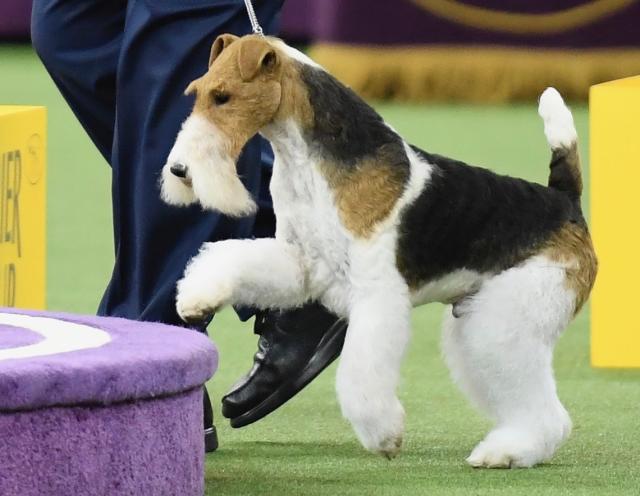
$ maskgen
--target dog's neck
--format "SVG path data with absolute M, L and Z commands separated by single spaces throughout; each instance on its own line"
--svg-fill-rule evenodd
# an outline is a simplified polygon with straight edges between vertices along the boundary
M 314 161 L 312 157 L 312 147 L 305 135 L 298 122 L 294 119 L 289 119 L 273 122 L 261 130 L 260 134 L 268 140 L 272 147 L 278 166 L 291 166 L 302 167 L 311 165 Z

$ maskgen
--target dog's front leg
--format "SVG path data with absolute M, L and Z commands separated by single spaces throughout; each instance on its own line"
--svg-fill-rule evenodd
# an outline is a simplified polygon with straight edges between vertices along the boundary
M 253 307 L 262 309 L 269 308 L 289 308 L 301 305 L 306 301 L 305 284 L 305 270 L 294 246 L 272 238 L 251 240 L 228 240 L 204 244 L 199 254 L 195 256 L 186 268 L 184 277 L 177 284 L 177 310 L 181 318 L 188 322 L 198 321 L 227 304 Z
M 410 303 L 404 291 L 397 292 L 394 284 L 386 287 L 362 288 L 356 292 L 350 314 L 347 334 L 337 373 L 337 392 L 343 415 L 350 421 L 359 439 L 365 448 L 390 458 L 396 455 L 401 446 L 404 427 L 404 410 L 396 395 L 401 363 L 410 334 Z

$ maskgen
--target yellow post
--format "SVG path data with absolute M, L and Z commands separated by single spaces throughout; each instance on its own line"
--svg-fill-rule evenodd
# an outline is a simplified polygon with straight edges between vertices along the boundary
M 600 265 L 591 303 L 591 363 L 597 367 L 640 367 L 640 320 L 635 312 L 640 302 L 640 192 L 640 76 L 594 85 L 590 90 L 591 223 L 594 242 Z
M 45 308 L 46 256 L 46 113 L 45 107 L 0 106 L 0 306 L 40 309 Z

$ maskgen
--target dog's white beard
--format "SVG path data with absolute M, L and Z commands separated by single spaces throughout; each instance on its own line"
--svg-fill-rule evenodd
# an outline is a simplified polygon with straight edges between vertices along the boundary
M 234 161 L 227 154 L 222 152 L 221 134 L 215 126 L 202 117 L 194 114 L 185 120 L 179 133 L 162 172 L 161 183 L 161 196 L 167 203 L 177 205 L 188 205 L 197 201 L 205 208 L 219 211 L 227 215 L 238 217 L 254 213 L 257 207 L 251 196 L 238 177 Z M 190 186 L 170 172 L 171 165 L 181 164 L 185 166 L 188 179 L 192 182 Z

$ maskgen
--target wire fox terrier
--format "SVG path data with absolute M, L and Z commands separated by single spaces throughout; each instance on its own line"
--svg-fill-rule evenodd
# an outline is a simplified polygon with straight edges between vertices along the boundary
M 181 206 L 196 202 L 234 217 L 255 213 L 256 205 L 236 174 L 235 163 L 245 143 L 258 132 L 270 141 L 275 155 L 271 190 L 277 222 L 275 238 L 206 243 L 186 268 L 184 278 L 178 283 L 177 310 L 185 321 L 196 321 L 225 305 L 287 309 L 315 299 L 350 322 L 337 373 L 337 393 L 341 408 L 365 448 L 390 457 L 397 453 L 403 440 L 404 410 L 396 395 L 401 363 L 410 338 L 410 307 L 431 302 L 446 303 L 442 348 L 453 378 L 471 401 L 495 420 L 495 426 L 466 459 L 474 467 L 529 467 L 550 458 L 571 430 L 571 419 L 557 396 L 552 366 L 554 342 L 588 298 L 598 266 L 580 204 L 581 176 L 573 118 L 556 89 L 548 88 L 540 98 L 539 110 L 552 154 L 548 187 L 509 177 L 426 152 L 406 143 L 372 108 L 313 61 L 274 37 L 221 35 L 212 46 L 208 72 L 190 84 L 186 92 L 196 96 L 193 112 L 185 121 L 162 173 L 162 196 L 167 202 Z

